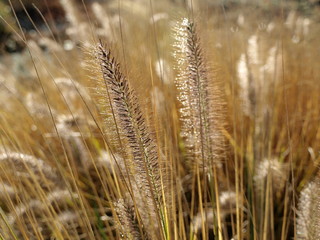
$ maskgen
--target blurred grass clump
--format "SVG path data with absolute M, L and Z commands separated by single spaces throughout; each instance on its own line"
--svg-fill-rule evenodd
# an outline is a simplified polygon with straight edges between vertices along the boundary
M 9 6 L 4 2 L 6 1 L 0 1 L 0 16 L 1 16 L 8 21 L 9 24 L 14 25 L 14 19 L 11 14 L 11 10 Z M 11 32 L 9 27 L 2 21 L 1 20 L 0 27 L 0 49 L 2 49 L 2 45 L 4 41 L 5 41 L 9 34 Z

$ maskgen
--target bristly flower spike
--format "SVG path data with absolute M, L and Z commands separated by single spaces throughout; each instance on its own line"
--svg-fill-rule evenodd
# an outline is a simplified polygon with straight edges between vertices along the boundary
M 149 212 L 149 220 L 153 214 L 153 216 L 157 216 L 159 222 L 161 222 L 162 216 L 161 212 L 162 198 L 162 187 L 159 169 L 159 159 L 155 140 L 151 133 L 149 128 L 147 125 L 137 98 L 134 91 L 131 88 L 129 82 L 123 73 L 121 72 L 120 65 L 100 41 L 97 51 L 97 58 L 98 58 L 105 83 L 106 91 L 108 91 L 110 95 L 111 104 L 114 110 L 116 117 L 116 121 L 119 126 L 124 139 L 128 144 L 128 151 L 133 159 L 133 164 L 132 174 L 133 180 L 139 187 L 145 203 L 145 208 L 147 208 Z

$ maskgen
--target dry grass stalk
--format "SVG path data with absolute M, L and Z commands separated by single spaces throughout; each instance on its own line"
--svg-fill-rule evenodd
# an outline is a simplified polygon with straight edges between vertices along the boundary
M 192 164 L 199 164 L 205 168 L 209 168 L 221 160 L 224 140 L 222 133 L 222 128 L 224 124 L 224 116 L 222 112 L 224 111 L 223 101 L 219 87 L 218 79 L 210 75 L 210 71 L 204 58 L 200 44 L 200 40 L 196 31 L 194 23 L 185 18 L 176 28 L 176 41 L 175 46 L 177 49 L 174 54 L 177 64 L 178 75 L 176 82 L 179 92 L 178 98 L 182 106 L 180 109 L 181 135 L 185 141 L 187 155 Z
M 101 65 L 101 69 L 105 83 L 105 91 L 109 92 L 114 110 L 116 115 L 116 122 L 125 138 L 125 140 L 128 144 L 128 150 L 134 159 L 132 163 L 133 167 L 132 172 L 135 176 L 133 179 L 133 184 L 138 186 L 138 192 L 133 194 L 141 195 L 144 206 L 138 211 L 147 211 L 149 215 L 149 219 L 142 219 L 160 226 L 164 223 L 157 222 L 163 220 L 162 209 L 162 184 L 160 174 L 159 161 L 156 143 L 146 123 L 141 109 L 138 103 L 138 100 L 128 81 L 121 71 L 119 64 L 111 54 L 109 50 L 105 48 L 102 44 L 99 44 L 97 51 L 97 57 Z M 140 214 L 144 216 L 147 214 Z

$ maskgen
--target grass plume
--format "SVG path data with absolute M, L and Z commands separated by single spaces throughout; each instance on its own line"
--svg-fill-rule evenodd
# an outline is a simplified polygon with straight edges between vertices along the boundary
M 162 186 L 159 166 L 160 166 L 155 140 L 152 136 L 146 123 L 142 112 L 138 103 L 138 100 L 127 79 L 121 71 L 119 64 L 111 54 L 112 53 L 100 43 L 97 50 L 98 59 L 100 62 L 102 72 L 106 87 L 105 91 L 109 91 L 111 102 L 116 115 L 116 122 L 125 138 L 125 140 L 129 147 L 130 153 L 133 159 L 132 163 L 133 167 L 132 172 L 133 183 L 139 185 L 140 190 L 139 190 L 142 197 L 141 200 L 145 202 L 145 208 L 150 211 L 151 222 L 156 221 L 163 220 L 162 210 Z M 158 220 L 153 218 L 158 216 Z M 164 223 L 157 223 L 160 225 Z

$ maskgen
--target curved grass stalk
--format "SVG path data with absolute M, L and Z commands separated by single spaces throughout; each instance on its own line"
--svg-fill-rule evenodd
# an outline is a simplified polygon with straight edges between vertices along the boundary
M 120 133 L 124 138 L 128 145 L 127 150 L 133 159 L 131 172 L 132 176 L 135 175 L 133 182 L 137 185 L 145 205 L 144 208 L 148 209 L 149 220 L 156 226 L 164 226 L 164 220 L 162 212 L 162 189 L 163 185 L 161 181 L 159 166 L 159 159 L 155 140 L 151 134 L 149 129 L 146 123 L 141 109 L 138 103 L 138 100 L 128 81 L 121 71 L 120 65 L 106 48 L 100 43 L 97 49 L 97 57 L 100 63 L 104 81 L 106 86 L 106 90 L 109 91 L 111 103 L 116 115 L 116 123 L 120 128 L 122 132 Z M 154 221 L 151 216 L 156 216 L 157 222 Z M 143 207 L 138 211 L 144 211 Z M 139 213 L 142 216 L 146 214 Z

